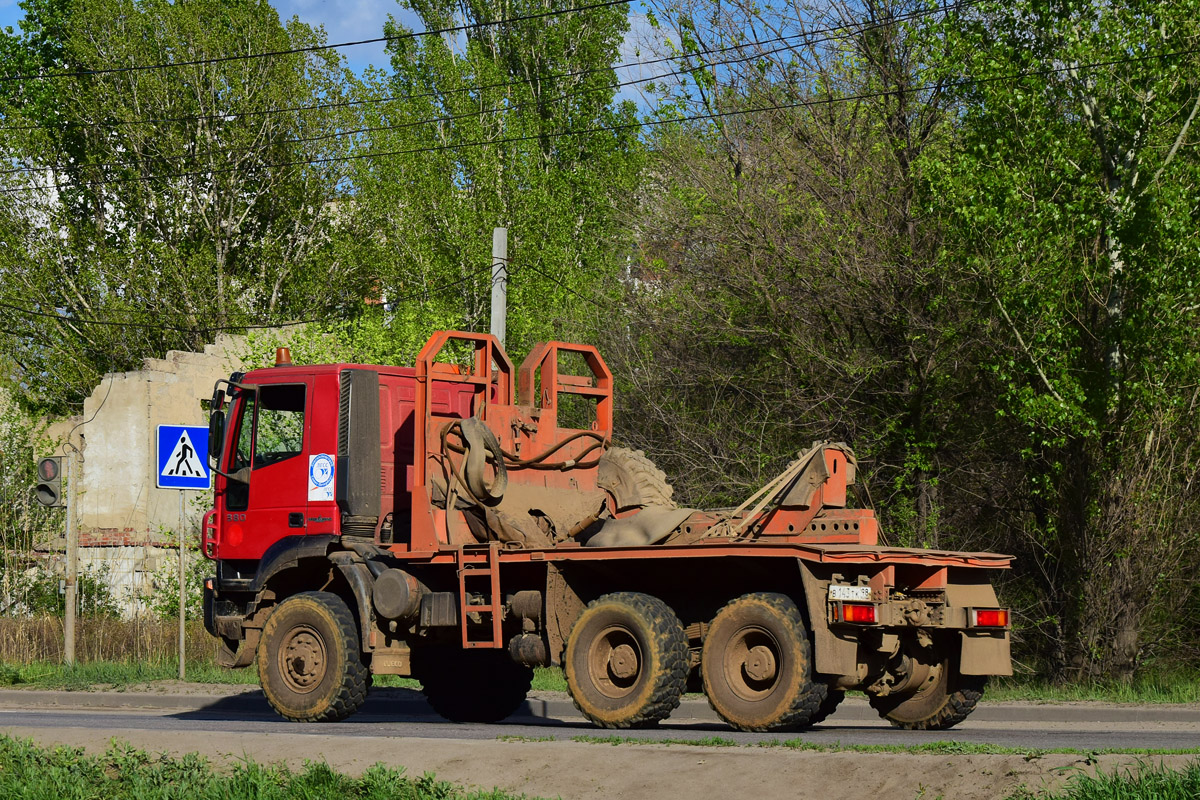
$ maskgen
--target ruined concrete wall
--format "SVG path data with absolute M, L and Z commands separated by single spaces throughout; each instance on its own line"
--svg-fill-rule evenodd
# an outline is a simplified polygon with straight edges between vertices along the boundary
M 143 370 L 107 374 L 86 401 L 81 415 L 53 426 L 48 435 L 61 440 L 78 422 L 87 421 L 70 436 L 82 456 L 76 463 L 76 516 L 81 546 L 123 547 L 175 543 L 169 532 L 180 528 L 180 490 L 157 489 L 156 431 L 159 424 L 207 426 L 207 414 L 201 403 L 210 398 L 214 382 L 239 367 L 239 358 L 245 350 L 245 337 L 221 336 L 202 353 L 171 351 L 162 359 L 146 359 Z M 198 531 L 201 516 L 212 500 L 207 491 L 184 491 L 184 530 L 191 537 Z

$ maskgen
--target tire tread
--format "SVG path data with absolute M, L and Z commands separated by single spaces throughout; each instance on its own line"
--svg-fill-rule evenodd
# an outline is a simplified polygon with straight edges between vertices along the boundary
M 726 718 L 710 696 L 706 693 L 710 707 L 729 724 L 736 729 L 749 732 L 760 732 L 803 729 L 823 719 L 819 714 L 829 691 L 826 685 L 812 679 L 812 647 L 807 635 L 807 628 L 796 604 L 790 597 L 779 593 L 759 592 L 740 596 L 727 603 L 713 619 L 719 619 L 727 610 L 748 602 L 761 602 L 775 610 L 781 619 L 789 619 L 802 634 L 800 646 L 809 667 L 804 686 L 800 687 L 791 707 L 774 720 L 764 725 L 746 725 Z
M 365 702 L 372 681 L 369 669 L 361 658 L 359 636 L 356 622 L 349 608 L 341 598 L 329 592 L 310 591 L 293 595 L 281 603 L 272 616 L 289 601 L 303 599 L 318 605 L 328 612 L 334 624 L 335 634 L 341 638 L 347 657 L 344 661 L 333 698 L 324 710 L 315 714 L 292 714 L 278 705 L 260 667 L 260 681 L 267 699 L 277 713 L 286 719 L 299 722 L 329 722 L 342 720 L 354 714 Z
M 662 600 L 646 594 L 635 592 L 618 592 L 605 595 L 589 603 L 584 613 L 602 604 L 613 603 L 625 606 L 649 623 L 648 634 L 661 646 L 662 662 L 650 679 L 655 682 L 655 689 L 645 705 L 629 718 L 615 722 L 598 719 L 582 706 L 574 691 L 570 693 L 572 701 L 581 714 L 600 727 L 610 729 L 641 728 L 650 727 L 665 719 L 679 706 L 686 687 L 690 664 L 688 644 L 681 625 L 673 610 Z M 572 629 L 572 635 L 583 616 L 580 615 Z

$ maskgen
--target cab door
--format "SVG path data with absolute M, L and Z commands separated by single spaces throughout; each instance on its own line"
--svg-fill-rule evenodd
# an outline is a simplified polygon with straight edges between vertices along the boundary
M 224 478 L 221 528 L 220 559 L 258 559 L 270 545 L 286 536 L 305 533 L 308 492 L 308 455 L 310 434 L 307 422 L 311 413 L 312 379 L 297 378 L 286 383 L 259 384 L 257 390 L 243 392 L 238 407 L 233 440 L 236 444 L 229 456 L 227 471 L 232 475 L 249 466 L 249 483 Z

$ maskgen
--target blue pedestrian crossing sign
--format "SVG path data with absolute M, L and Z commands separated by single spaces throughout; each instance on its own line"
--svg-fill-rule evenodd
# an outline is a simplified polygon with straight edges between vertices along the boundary
M 208 428 L 203 426 L 159 425 L 157 429 L 157 488 L 204 490 L 211 488 L 211 477 L 208 464 Z

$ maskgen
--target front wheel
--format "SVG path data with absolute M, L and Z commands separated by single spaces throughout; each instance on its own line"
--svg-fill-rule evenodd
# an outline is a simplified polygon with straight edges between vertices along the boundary
M 807 630 L 796 604 L 783 594 L 753 592 L 730 602 L 716 614 L 705 636 L 701 658 L 701 669 L 705 692 L 713 709 L 731 726 L 744 731 L 776 731 L 806 727 L 816 721 L 829 687 L 813 680 L 811 648 Z
M 987 681 L 987 676 L 969 676 L 959 673 L 950 659 L 930 667 L 932 673 L 921 688 L 910 694 L 880 696 L 868 695 L 869 704 L 884 718 L 888 720 L 896 727 L 909 730 L 946 730 L 960 723 L 973 711 L 983 694 Z
M 643 593 L 620 592 L 603 596 L 589 604 L 576 621 L 568 637 L 564 667 L 569 692 L 577 708 L 596 725 L 606 728 L 632 728 L 652 725 L 665 718 L 678 706 L 686 685 L 689 666 L 688 640 L 675 613 L 661 600 Z
M 326 592 L 307 592 L 287 598 L 270 615 L 264 627 L 257 655 L 260 682 L 269 704 L 283 717 L 292 721 L 309 722 L 337 721 L 350 716 L 364 703 L 370 683 L 370 674 L 361 657 L 358 629 L 349 608 L 339 596 Z

